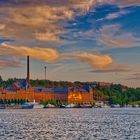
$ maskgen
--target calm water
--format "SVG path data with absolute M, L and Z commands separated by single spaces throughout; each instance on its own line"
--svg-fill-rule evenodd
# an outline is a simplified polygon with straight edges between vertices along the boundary
M 64 139 L 71 140 L 126 140 L 130 140 L 134 139 L 136 140 L 140 140 L 140 109 L 51 109 L 41 110 L 35 109 L 37 110 L 0 110 L 0 140 L 17 140 L 21 139 L 26 140 L 66 140 Z

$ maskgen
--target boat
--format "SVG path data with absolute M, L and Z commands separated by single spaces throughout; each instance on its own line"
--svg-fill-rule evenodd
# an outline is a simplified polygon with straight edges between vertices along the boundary
M 92 105 L 80 105 L 81 108 L 92 108 Z
M 118 104 L 114 105 L 116 104 L 112 105 L 111 104 L 111 108 L 120 108 L 120 105 Z
M 32 108 L 37 109 L 43 109 L 45 107 L 42 105 L 38 104 L 34 104 L 34 107 Z
M 139 105 L 135 104 L 137 105 L 133 105 L 132 107 L 137 108 L 139 108 Z
M 4 108 L 7 109 L 21 109 L 21 106 L 19 105 L 13 104 L 9 104 L 11 105 L 8 105 Z
M 0 105 L 0 109 L 21 109 L 21 105 L 15 104 L 2 104 L 4 105 Z
M 60 105 L 60 108 L 66 108 L 66 106 L 64 105 Z
M 106 105 L 102 105 L 101 108 L 110 108 L 110 106 L 105 104 Z
M 43 109 L 44 107 L 44 105 L 39 104 L 39 103 L 34 100 L 33 101 L 33 102 L 28 103 L 33 105 L 33 109 Z
M 5 109 L 5 105 L 3 104 L 1 104 L 0 107 L 0 109 Z
M 75 104 L 69 104 L 65 107 L 68 108 L 74 108 L 75 106 Z
M 51 104 L 47 104 L 44 108 L 59 108 L 56 106 Z
M 26 104 L 21 105 L 21 109 L 33 109 L 34 105 L 32 104 L 24 103 Z
M 44 105 L 42 105 L 36 102 L 32 102 L 34 103 L 30 103 L 34 105 L 33 108 L 34 109 L 43 109 L 44 107 Z

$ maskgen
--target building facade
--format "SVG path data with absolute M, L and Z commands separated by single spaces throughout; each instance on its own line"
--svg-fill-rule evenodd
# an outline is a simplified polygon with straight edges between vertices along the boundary
M 5 100 L 19 100 L 23 99 L 24 100 L 29 100 L 27 101 L 32 102 L 35 100 L 36 102 L 47 101 L 64 101 L 70 103 L 89 103 L 93 102 L 93 93 L 90 88 L 88 85 L 87 87 L 87 85 L 80 88 L 79 87 L 63 88 L 52 88 L 36 87 L 32 88 L 30 84 L 30 65 L 29 56 L 27 56 L 27 78 L 25 79 L 20 79 L 15 82 L 12 86 L 8 87 L 5 89 L 3 90 L 2 88 L 0 95 L 0 99 Z
M 29 102 L 33 102 L 35 100 L 36 102 L 47 101 L 64 101 L 70 103 L 92 103 L 93 101 L 93 92 L 89 90 L 88 92 L 87 90 L 80 88 L 29 88 L 31 89 L 23 90 L 18 90 L 14 92 L 6 91 L 1 92 L 0 95 L 0 99 L 6 100 L 10 100 L 14 99 L 19 100 L 23 99 L 24 100 L 28 100 Z

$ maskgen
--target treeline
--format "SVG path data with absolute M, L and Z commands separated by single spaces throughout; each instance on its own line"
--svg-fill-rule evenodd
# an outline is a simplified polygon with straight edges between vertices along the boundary
M 32 87 L 41 86 L 48 87 L 46 88 L 55 87 L 71 87 L 75 85 L 75 83 L 66 81 L 56 81 L 44 80 L 40 80 L 36 79 L 38 80 L 30 80 L 30 83 Z
M 75 86 L 80 87 L 84 85 L 84 84 L 88 84 L 92 85 L 94 83 L 90 82 L 81 82 L 77 81 L 73 82 L 67 81 L 57 81 L 43 80 L 35 79 L 37 80 L 30 80 L 30 83 L 32 87 L 42 86 L 45 87 L 49 87 L 47 88 L 51 87 L 55 87 L 53 88 L 60 87 L 73 87 Z M 3 88 L 11 86 L 15 83 L 13 82 L 15 82 L 19 79 L 15 78 L 9 78 L 9 79 L 5 81 L 1 80 L 0 81 L 0 87 L 5 87 Z M 2 79 L 1 77 L 0 79 Z
M 52 87 L 71 87 L 75 85 L 76 83 L 77 82 L 72 83 L 74 82 L 62 81 L 55 81 L 45 80 L 41 80 L 35 79 L 37 80 L 30 80 L 30 83 L 32 87 L 42 86 L 45 87 L 49 87 L 47 88 Z M 16 78 L 11 78 L 5 81 L 0 81 L 0 87 L 1 87 L 5 88 L 13 85 L 17 80 Z
M 10 99 L 12 100 L 8 99 L 10 100 L 6 99 L 0 99 L 0 104 L 23 104 L 27 102 L 28 102 L 28 100 L 20 99 Z
M 16 78 L 9 78 L 9 79 L 5 81 L 1 80 L 1 77 L 0 80 L 0 87 L 5 87 L 3 88 L 11 86 L 15 83 L 13 82 L 16 82 Z
M 109 104 L 119 104 L 123 106 L 124 105 L 139 101 L 140 101 L 140 88 L 129 88 L 124 90 L 122 86 L 120 85 L 114 85 L 112 84 L 111 86 L 107 87 L 99 87 L 98 90 L 101 91 L 104 96 L 104 97 Z
M 42 86 L 47 88 L 51 88 L 62 87 L 62 88 L 69 87 L 81 87 L 86 84 L 91 86 L 93 89 L 93 97 L 95 101 L 103 101 L 108 103 L 109 104 L 119 104 L 123 106 L 123 105 L 135 102 L 140 101 L 140 88 L 123 88 L 125 87 L 119 84 L 113 84 L 106 86 L 99 86 L 98 82 L 83 82 L 75 81 L 77 82 L 59 81 L 42 80 L 38 80 L 38 79 L 36 80 L 30 80 L 30 83 L 32 87 Z M 12 85 L 17 79 L 15 78 L 13 79 L 9 79 L 6 81 L 1 81 L 0 83 L 0 87 L 2 87 L 4 88 Z

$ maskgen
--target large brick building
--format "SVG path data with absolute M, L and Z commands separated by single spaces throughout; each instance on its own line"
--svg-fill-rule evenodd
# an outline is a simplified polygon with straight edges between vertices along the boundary
M 93 102 L 93 93 L 90 88 L 88 85 L 87 87 L 87 85 L 80 88 L 76 87 L 68 88 L 50 88 L 38 87 L 34 87 L 34 88 L 30 86 L 30 71 L 29 60 L 29 56 L 27 56 L 27 79 L 22 79 L 18 80 L 11 86 L 3 90 L 2 88 L 0 95 L 0 99 L 5 99 L 9 100 L 16 99 L 18 100 L 22 99 L 27 100 L 30 102 L 34 101 L 35 100 L 36 102 L 45 101 L 51 101 L 49 100 L 55 101 L 53 100 L 65 101 L 71 103 L 88 103 Z
M 29 102 L 33 102 L 35 100 L 36 102 L 45 101 L 64 101 L 70 103 L 89 103 L 93 102 L 93 94 L 92 90 L 83 88 L 49 88 L 37 87 L 35 88 L 31 88 L 26 90 L 22 89 L 14 91 L 15 92 L 10 91 L 6 91 L 6 90 L 1 92 L 0 95 L 0 99 L 8 99 L 6 100 L 18 99 L 16 100 L 21 99 L 28 100 Z

